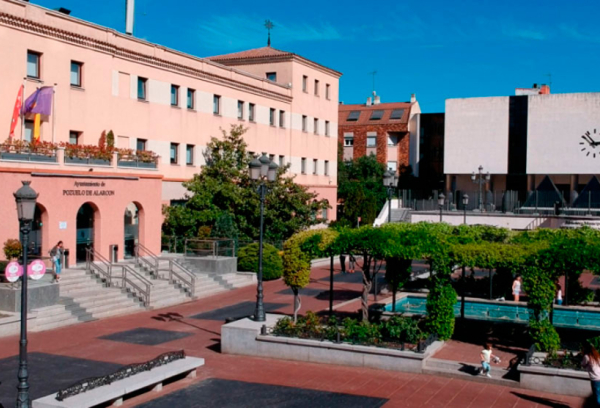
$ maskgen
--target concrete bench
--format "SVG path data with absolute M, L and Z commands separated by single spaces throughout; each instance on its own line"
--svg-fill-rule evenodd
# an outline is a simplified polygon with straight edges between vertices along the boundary
M 154 368 L 152 370 L 139 373 L 127 378 L 82 393 L 71 397 L 66 398 L 62 401 L 58 401 L 55 393 L 33 401 L 33 408 L 84 408 L 91 407 L 111 402 L 116 406 L 122 405 L 125 396 L 139 390 L 153 386 L 153 391 L 157 392 L 162 390 L 162 382 L 173 377 L 187 373 L 189 378 L 196 378 L 196 369 L 204 365 L 204 358 L 186 357 L 183 359 L 174 361 L 162 366 Z

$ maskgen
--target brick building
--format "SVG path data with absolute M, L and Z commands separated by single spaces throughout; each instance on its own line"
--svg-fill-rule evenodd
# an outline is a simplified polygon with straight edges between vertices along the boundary
M 403 166 L 412 165 L 415 176 L 418 171 L 414 164 L 418 162 L 418 147 L 416 141 L 418 141 L 419 119 L 420 107 L 413 94 L 410 102 L 380 103 L 380 97 L 374 94 L 373 98 L 369 97 L 365 104 L 339 105 L 338 134 L 339 143 L 343 146 L 343 160 L 350 160 L 367 155 L 374 154 L 379 162 L 387 165 L 388 169 L 398 171 Z

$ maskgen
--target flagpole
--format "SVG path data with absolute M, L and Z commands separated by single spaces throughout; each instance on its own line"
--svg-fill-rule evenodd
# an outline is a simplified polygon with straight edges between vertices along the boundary
M 21 117 L 21 141 L 23 141 L 24 137 L 25 126 L 24 111 L 24 104 L 26 92 L 26 85 L 27 77 L 23 77 L 23 88 L 22 103 L 20 115 Z
M 55 143 L 55 121 L 56 117 L 55 102 L 55 98 L 57 83 L 54 83 L 53 91 L 52 106 L 52 113 L 51 111 L 52 117 L 52 143 Z

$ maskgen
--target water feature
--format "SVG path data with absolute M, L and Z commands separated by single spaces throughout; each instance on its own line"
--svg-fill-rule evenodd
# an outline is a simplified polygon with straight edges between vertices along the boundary
M 530 316 L 530 312 L 524 303 L 489 301 L 469 298 L 465 300 L 465 317 L 469 319 L 527 324 Z M 600 330 L 600 308 L 584 307 L 567 307 L 555 306 L 553 313 L 553 323 L 555 327 L 574 328 L 592 330 Z M 426 314 L 426 297 L 422 295 L 405 295 L 396 301 L 396 313 Z M 460 317 L 461 303 L 459 298 L 454 306 L 455 317 Z M 393 304 L 389 303 L 385 307 L 385 312 L 391 312 Z

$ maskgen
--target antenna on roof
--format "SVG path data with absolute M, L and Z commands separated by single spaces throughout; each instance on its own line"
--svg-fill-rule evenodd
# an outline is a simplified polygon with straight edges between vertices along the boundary
M 369 75 L 372 75 L 373 76 L 372 83 L 373 84 L 372 87 L 373 93 L 375 93 L 375 77 L 377 73 L 376 69 L 375 71 L 369 73 Z
M 270 48 L 271 44 L 270 31 L 274 28 L 274 24 L 269 20 L 266 20 L 264 26 L 267 28 L 268 32 L 268 45 Z
M 544 75 L 547 76 L 549 79 L 549 81 L 548 85 L 551 89 L 552 87 L 552 74 L 550 73 Z

